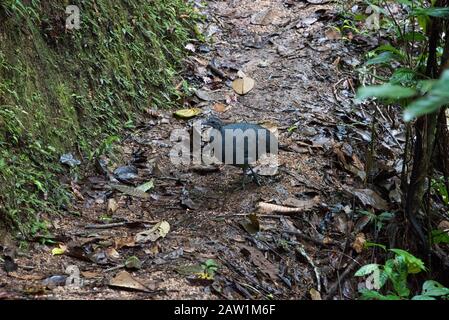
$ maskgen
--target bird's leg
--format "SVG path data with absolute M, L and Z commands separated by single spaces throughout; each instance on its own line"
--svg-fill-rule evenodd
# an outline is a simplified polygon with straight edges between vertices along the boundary
M 259 181 L 258 176 L 254 171 L 252 167 L 248 165 L 249 168 L 255 181 L 258 186 L 262 186 L 261 185 Z
M 242 184 L 241 186 L 243 191 L 245 188 L 245 180 L 247 175 L 246 174 L 246 168 L 244 167 L 242 169 L 243 171 Z

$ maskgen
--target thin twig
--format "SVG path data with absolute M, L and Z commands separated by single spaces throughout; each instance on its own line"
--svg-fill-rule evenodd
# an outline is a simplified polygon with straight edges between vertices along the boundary
M 305 257 L 308 262 L 313 268 L 316 277 L 317 285 L 317 291 L 320 292 L 321 292 L 321 279 L 319 271 L 315 264 L 308 254 L 306 252 L 304 248 L 300 243 L 297 248 L 298 252 L 304 257 Z
M 352 262 L 338 278 L 337 281 L 332 284 L 329 289 L 327 294 L 326 299 L 331 299 L 332 297 L 340 286 L 342 281 L 344 281 L 358 265 L 360 265 L 359 259 L 360 261 L 362 257 L 358 257 L 357 259 Z

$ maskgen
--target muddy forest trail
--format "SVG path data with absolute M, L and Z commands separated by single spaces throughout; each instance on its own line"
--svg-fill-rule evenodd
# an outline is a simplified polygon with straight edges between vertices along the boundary
M 363 117 L 370 117 L 361 107 L 354 108 L 351 101 L 354 91 L 351 72 L 361 59 L 355 45 L 341 40 L 332 32 L 331 23 L 336 14 L 335 4 L 322 1 L 231 0 L 227 1 L 208 1 L 204 34 L 214 40 L 212 45 L 191 44 L 195 51 L 185 62 L 184 78 L 200 89 L 190 104 L 203 110 L 199 118 L 214 115 L 229 123 L 245 121 L 278 127 L 281 147 L 279 151 L 280 169 L 275 177 L 263 177 L 262 187 L 250 182 L 240 190 L 241 170 L 228 166 L 211 169 L 192 166 L 176 167 L 170 161 L 170 134 L 173 129 L 186 129 L 191 122 L 173 117 L 173 110 L 157 110 L 148 115 L 147 126 L 129 134 L 120 146 L 119 165 L 138 164 L 138 177 L 132 181 L 138 186 L 153 179 L 154 186 L 146 200 L 111 188 L 109 179 L 100 173 L 72 184 L 78 200 L 70 211 L 77 213 L 50 217 L 52 234 L 65 252 L 61 255 L 51 254 L 57 244 L 30 243 L 30 250 L 17 256 L 18 270 L 7 274 L 0 270 L 2 290 L 15 297 L 42 299 L 357 299 L 357 281 L 353 275 L 360 266 L 371 261 L 371 254 L 356 246 L 363 228 L 355 214 L 361 206 L 359 198 L 367 199 L 365 205 L 381 209 L 387 205 L 372 192 L 358 198 L 352 190 L 368 190 L 356 174 L 362 174 L 369 130 L 363 123 Z M 162 221 L 167 221 L 171 229 L 164 237 L 141 244 L 135 242 L 135 236 Z M 239 71 L 255 81 L 254 90 L 239 96 L 229 85 Z M 301 212 L 287 214 L 256 211 L 260 202 L 292 207 L 305 206 Z M 80 270 L 72 286 L 56 284 L 65 283 L 67 270 Z M 112 213 L 105 226 L 101 218 L 108 215 L 108 201 Z M 125 261 L 137 268 L 125 268 Z M 42 286 L 44 279 L 53 285 Z

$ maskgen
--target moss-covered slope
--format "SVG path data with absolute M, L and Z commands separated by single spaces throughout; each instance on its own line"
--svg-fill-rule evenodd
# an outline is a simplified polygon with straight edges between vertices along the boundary
M 92 159 L 97 149 L 123 128 L 131 126 L 144 109 L 156 105 L 162 107 L 171 106 L 178 96 L 174 84 L 178 64 L 183 55 L 183 49 L 191 34 L 196 15 L 184 0 L 90 0 L 56 1 L 33 0 L 0 0 L 0 221 L 26 234 L 39 228 L 38 217 L 40 212 L 58 210 L 67 199 L 66 194 L 58 182 L 57 176 L 66 170 L 59 165 L 58 160 L 61 153 L 72 152 L 85 160 Z M 80 7 L 81 29 L 66 30 L 66 8 L 68 4 Z

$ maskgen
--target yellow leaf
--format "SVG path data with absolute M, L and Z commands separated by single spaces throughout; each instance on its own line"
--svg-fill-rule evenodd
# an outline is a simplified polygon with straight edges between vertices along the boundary
M 170 226 L 168 222 L 166 221 L 161 221 L 158 227 L 159 234 L 161 237 L 165 237 L 169 232 L 170 230 Z
M 52 255 L 60 255 L 64 254 L 67 248 L 65 245 L 59 245 L 59 247 L 57 248 L 53 248 L 52 251 Z
M 190 109 L 182 109 L 175 112 L 174 115 L 178 117 L 186 119 L 194 117 L 199 114 L 201 113 L 201 109 L 197 108 L 192 108 Z
M 246 77 L 242 77 L 244 78 L 234 80 L 232 84 L 232 86 L 235 92 L 241 95 L 244 95 L 251 91 L 254 87 L 255 86 L 255 82 L 252 78 Z

